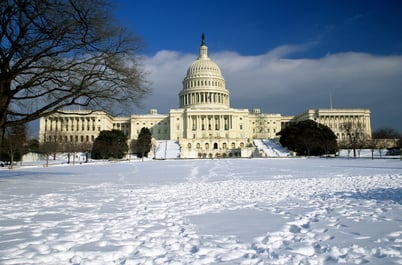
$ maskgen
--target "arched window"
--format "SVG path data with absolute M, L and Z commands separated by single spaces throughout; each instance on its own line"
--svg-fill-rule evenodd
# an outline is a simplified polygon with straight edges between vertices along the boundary
M 188 149 L 191 149 L 191 143 L 188 143 Z
M 209 143 L 205 143 L 205 149 L 208 150 L 209 148 Z
M 214 143 L 214 144 L 213 148 L 216 149 L 218 149 L 218 143 Z

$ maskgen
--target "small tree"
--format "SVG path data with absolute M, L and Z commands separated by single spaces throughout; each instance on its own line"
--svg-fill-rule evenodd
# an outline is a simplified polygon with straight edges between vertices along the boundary
M 140 132 L 137 139 L 136 144 L 136 150 L 141 158 L 147 157 L 149 152 L 150 152 L 151 146 L 152 135 L 149 129 L 145 127 L 143 127 Z
M 378 151 L 380 155 L 380 157 L 382 157 L 384 150 L 388 147 L 391 149 L 401 148 L 401 142 L 402 134 L 398 133 L 395 129 L 384 127 L 386 128 L 380 128 L 376 130 L 372 133 L 372 138 L 375 139 L 376 144 L 375 147 Z M 392 145 L 392 141 L 394 142 Z
M 14 165 L 14 161 L 21 160 L 23 155 L 28 151 L 27 131 L 26 127 L 23 123 L 22 125 L 17 125 L 9 128 L 5 131 L 5 135 L 3 143 L 3 148 L 1 156 L 6 156 L 10 163 L 10 169 L 12 169 Z
M 379 139 L 377 139 L 378 143 L 377 144 L 377 149 L 380 155 L 380 158 L 382 158 L 384 150 L 386 149 L 386 141 Z
M 39 151 L 44 154 L 45 154 L 46 159 L 46 163 L 45 166 L 48 167 L 49 163 L 49 158 L 51 154 L 55 154 L 58 150 L 58 143 L 56 142 L 50 141 L 46 141 L 42 143 L 41 143 L 39 147 Z
M 127 137 L 122 131 L 113 129 L 115 130 L 108 130 L 110 131 L 105 130 L 100 132 L 99 136 L 95 139 L 92 150 L 92 158 L 97 159 L 101 159 L 114 158 L 121 159 L 127 153 L 128 149 L 127 141 Z
M 311 120 L 306 120 L 289 126 L 285 128 L 277 134 L 281 136 L 280 139 L 280 143 L 289 149 L 298 153 L 298 155 L 325 155 L 332 154 L 336 153 L 338 149 L 335 135 L 331 129 L 325 125 L 319 124 Z
M 397 139 L 401 137 L 401 134 L 400 134 L 395 130 L 391 128 L 387 128 L 387 127 L 385 128 L 380 128 L 376 130 L 372 133 L 372 138 L 375 139 Z
M 28 140 L 28 152 L 32 152 L 37 153 L 39 152 L 39 141 L 36 139 L 32 139 Z
M 160 146 L 154 138 L 152 138 L 151 143 L 151 148 L 154 155 L 154 158 L 152 159 L 157 159 L 156 155 L 158 151 L 160 148 Z
M 367 142 L 368 137 L 365 132 L 363 125 L 361 123 L 357 123 L 355 124 L 350 122 L 346 122 L 341 125 L 341 127 L 345 132 L 347 136 L 347 141 L 345 142 L 344 143 L 348 150 L 352 149 L 353 151 L 353 156 L 356 157 L 357 155 L 357 151 L 360 155 L 360 150 Z

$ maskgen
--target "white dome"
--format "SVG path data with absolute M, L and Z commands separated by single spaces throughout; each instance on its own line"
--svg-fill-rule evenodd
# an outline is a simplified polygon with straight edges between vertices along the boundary
M 223 78 L 223 77 L 219 68 L 218 65 L 209 58 L 199 58 L 191 64 L 187 72 L 187 74 L 186 78 L 190 78 L 194 76 L 198 76 L 202 75 L 203 76 L 214 76 Z
M 214 108 L 229 107 L 229 92 L 225 87 L 225 80 L 221 73 L 219 66 L 208 57 L 208 48 L 205 43 L 203 34 L 200 49 L 200 56 L 192 63 L 188 69 L 187 74 L 183 81 L 183 90 L 179 93 L 180 101 L 180 107 Z

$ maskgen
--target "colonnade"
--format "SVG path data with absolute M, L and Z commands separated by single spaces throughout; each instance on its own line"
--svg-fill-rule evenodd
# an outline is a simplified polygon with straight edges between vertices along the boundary
M 232 115 L 189 115 L 187 118 L 187 130 L 195 131 L 200 130 L 202 131 L 207 130 L 228 130 L 232 129 L 232 125 L 233 123 L 232 119 Z
M 192 92 L 188 93 L 187 93 L 180 95 L 180 107 L 184 107 L 188 105 L 199 104 L 220 104 L 224 105 L 229 106 L 229 96 L 227 93 L 213 92 Z
M 95 131 L 96 124 L 95 121 L 96 121 L 95 117 L 50 117 L 45 120 L 45 130 L 46 132 L 57 131 Z
M 197 88 L 208 87 L 216 87 L 220 89 L 223 88 L 225 88 L 224 83 L 225 85 L 225 81 L 223 80 L 219 80 L 219 81 L 207 79 L 203 80 L 204 79 L 198 80 L 188 80 L 185 79 L 184 83 L 183 81 L 183 89 Z M 208 69 L 196 69 L 199 70 L 214 70 L 213 69 Z M 217 70 L 216 70 L 219 74 L 220 76 L 220 72 Z
M 350 124 L 352 128 L 356 129 L 360 129 L 364 131 L 369 134 L 371 132 L 370 123 L 370 118 L 362 115 L 337 115 L 331 116 L 333 115 L 329 116 L 319 116 L 317 122 L 318 122 L 328 126 L 329 127 L 333 130 L 337 131 L 341 131 L 345 130 L 345 126 L 349 126 L 346 124 Z

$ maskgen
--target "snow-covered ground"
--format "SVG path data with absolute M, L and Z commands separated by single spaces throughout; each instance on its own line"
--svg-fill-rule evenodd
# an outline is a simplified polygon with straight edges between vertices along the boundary
M 395 159 L 317 159 L 284 158 L 280 159 L 156 160 L 111 163 L 85 164 L 72 166 L 28 167 L 12 170 L 0 169 L 0 264 L 339 264 L 402 264 L 402 161 Z

